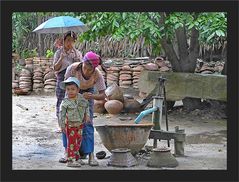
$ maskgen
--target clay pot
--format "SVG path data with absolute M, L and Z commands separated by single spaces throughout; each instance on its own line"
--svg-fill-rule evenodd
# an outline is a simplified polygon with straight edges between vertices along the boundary
M 107 102 L 104 100 L 94 100 L 94 112 L 97 113 L 105 113 L 106 111 L 105 106 L 104 108 L 104 104 Z
M 155 64 L 157 64 L 160 68 L 166 66 L 167 66 L 165 62 L 166 61 L 156 61 Z
M 137 100 L 133 99 L 129 99 L 125 98 L 124 101 L 124 111 L 128 113 L 133 113 L 141 111 L 141 106 L 139 102 Z
M 43 88 L 44 85 L 41 83 L 37 84 L 35 84 L 33 85 L 33 89 Z
M 18 88 L 19 86 L 19 84 L 17 83 L 12 83 L 12 88 Z
M 130 79 L 129 81 L 127 80 L 125 81 L 120 81 L 119 83 L 122 85 L 131 85 L 132 83 L 132 81 Z
M 107 101 L 104 105 L 105 108 L 109 114 L 118 114 L 122 111 L 123 107 L 123 103 L 117 100 L 111 100 Z
M 55 86 L 49 85 L 45 85 L 44 88 L 47 89 L 55 89 Z
M 133 71 L 139 71 L 139 72 L 145 69 L 144 68 L 144 67 L 140 65 L 138 66 L 134 68 L 133 67 Z
M 108 79 L 114 80 L 118 80 L 118 76 L 112 75 L 108 75 L 107 78 Z
M 143 66 L 148 70 L 149 70 L 153 71 L 158 70 L 158 65 L 153 63 L 149 63 Z
M 141 73 L 142 72 L 133 72 L 133 76 L 139 76 Z
M 28 69 L 22 69 L 20 75 L 31 75 L 31 71 Z
M 123 74 L 132 74 L 132 72 L 130 71 L 120 71 L 121 76 Z
M 127 65 L 124 65 L 122 68 L 122 70 L 126 71 L 130 71 L 131 69 L 131 67 Z
M 44 84 L 45 86 L 50 85 L 55 87 L 56 86 L 56 82 L 46 82 L 48 83 L 45 82 Z
M 53 71 L 51 68 L 46 68 L 44 72 L 44 76 L 45 75 L 50 72 Z
M 124 100 L 123 93 L 122 91 L 116 83 L 114 83 L 108 87 L 105 91 L 106 97 L 107 95 L 108 100 L 117 100 L 121 102 L 125 101 Z
M 28 90 L 27 89 L 15 88 L 14 91 L 15 94 L 20 95 L 27 95 L 28 94 Z
M 41 80 L 42 82 L 43 78 L 42 77 L 38 76 L 33 76 L 33 80 Z
M 171 70 L 166 66 L 162 67 L 160 69 L 161 72 L 165 72 Z
M 55 78 L 55 73 L 54 72 L 50 72 L 48 73 L 44 76 L 44 80 L 52 79 Z
M 107 70 L 112 71 L 120 71 L 120 68 L 116 67 L 111 67 Z
M 128 80 L 132 79 L 132 76 L 128 75 L 126 76 L 120 76 L 120 80 Z
M 43 83 L 42 80 L 33 80 L 34 85 L 36 83 Z

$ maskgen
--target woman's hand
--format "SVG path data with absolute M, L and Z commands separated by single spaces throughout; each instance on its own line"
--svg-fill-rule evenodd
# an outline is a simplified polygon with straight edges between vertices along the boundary
M 67 56 L 68 55 L 64 52 L 63 51 L 60 55 L 60 60 L 61 60 Z
M 59 59 L 58 60 L 53 66 L 53 67 L 55 71 L 59 71 L 61 69 L 63 58 L 67 57 L 66 56 L 66 53 L 64 52 L 63 51 L 60 55 Z
M 93 99 L 93 94 L 89 92 L 85 92 L 84 94 L 83 92 L 83 97 L 88 100 Z

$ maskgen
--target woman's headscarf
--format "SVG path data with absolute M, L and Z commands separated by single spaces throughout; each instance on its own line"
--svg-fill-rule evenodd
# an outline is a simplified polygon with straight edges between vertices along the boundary
M 100 63 L 101 65 L 101 60 L 100 56 L 95 53 L 91 51 L 89 52 L 87 52 L 83 58 L 83 62 L 88 62 L 86 61 L 90 62 L 90 64 L 94 67 L 92 68 L 96 68 Z

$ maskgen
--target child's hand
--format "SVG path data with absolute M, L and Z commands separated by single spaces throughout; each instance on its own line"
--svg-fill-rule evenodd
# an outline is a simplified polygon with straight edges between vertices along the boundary
M 84 94 L 83 92 L 83 96 L 86 100 L 93 99 L 93 94 L 89 92 L 85 92 Z
M 84 121 L 87 123 L 91 122 L 90 118 L 87 114 L 86 116 L 85 114 Z
M 61 128 L 62 132 L 65 133 L 65 128 Z

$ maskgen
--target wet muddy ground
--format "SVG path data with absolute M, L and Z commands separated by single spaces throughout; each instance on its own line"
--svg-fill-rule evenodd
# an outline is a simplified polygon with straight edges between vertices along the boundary
M 150 156 L 146 154 L 136 156 L 139 165 L 134 167 L 126 168 L 111 167 L 107 165 L 109 160 L 110 152 L 105 148 L 100 139 L 99 134 L 95 131 L 95 153 L 102 150 L 106 151 L 107 155 L 106 159 L 98 160 L 101 166 L 95 167 L 85 165 L 80 168 L 72 168 L 66 167 L 66 165 L 58 162 L 59 158 L 63 156 L 64 151 L 61 139 L 61 134 L 56 133 L 58 126 L 55 114 L 55 105 L 56 99 L 54 95 L 43 96 L 33 95 L 29 95 L 27 96 L 13 96 L 13 101 L 12 106 L 13 110 L 12 127 L 12 166 L 13 170 L 54 170 L 58 169 L 75 170 L 105 170 L 109 169 L 142 170 L 161 170 L 157 168 L 151 168 L 146 166 Z M 181 170 L 196 170 L 227 169 L 227 123 L 226 119 L 215 119 L 204 117 L 194 113 L 190 113 L 186 114 L 178 111 L 169 112 L 169 131 L 174 131 L 174 127 L 178 125 L 180 129 L 185 129 L 186 136 L 185 153 L 185 157 L 175 157 L 179 164 L 176 168 L 162 168 L 160 169 Z M 125 123 L 133 123 L 133 121 L 137 115 L 135 114 L 123 114 L 115 116 L 95 114 L 94 125 Z M 159 147 L 167 146 L 167 141 L 160 141 L 158 144 Z M 131 117 L 132 120 L 121 121 L 118 117 Z M 171 152 L 174 153 L 174 145 L 173 140 L 170 142 Z M 147 116 L 143 122 L 151 122 L 151 116 Z M 154 140 L 148 140 L 146 144 L 148 146 L 152 146 Z M 29 109 L 25 110 L 16 105 L 19 104 Z M 165 120 L 163 117 L 162 128 L 165 129 Z M 87 163 L 87 159 L 83 160 Z

